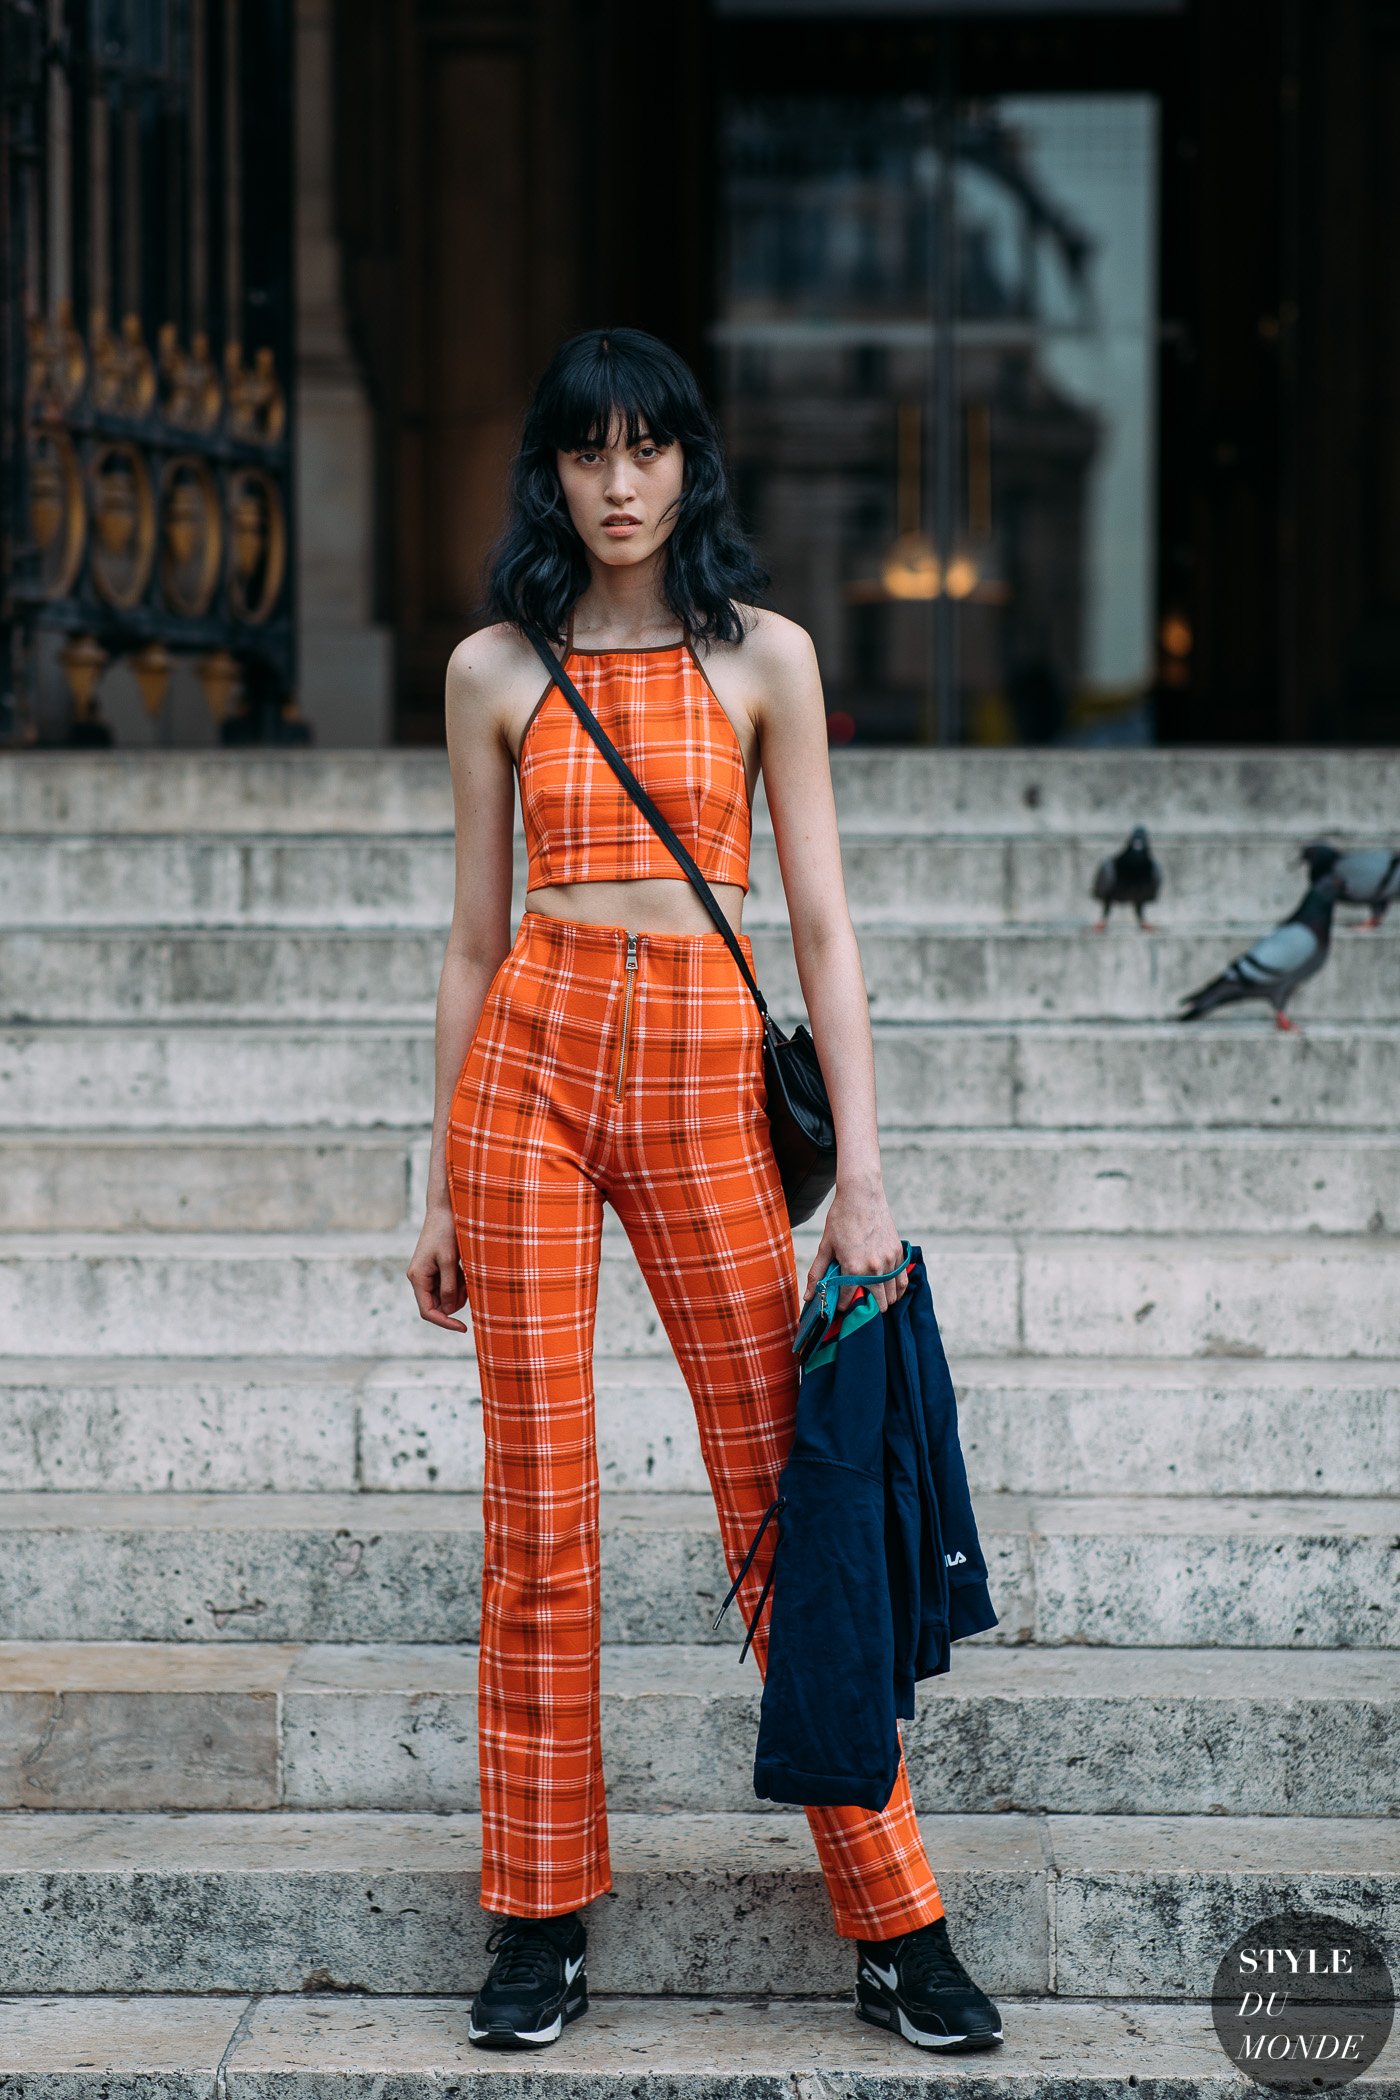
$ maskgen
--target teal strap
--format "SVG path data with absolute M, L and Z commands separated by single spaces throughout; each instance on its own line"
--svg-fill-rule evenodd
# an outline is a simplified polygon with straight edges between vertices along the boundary
M 810 1346 L 815 1333 L 822 1330 L 830 1317 L 829 1296 L 848 1284 L 858 1286 L 892 1280 L 908 1267 L 912 1257 L 910 1242 L 901 1239 L 902 1255 L 900 1261 L 888 1271 L 867 1275 L 841 1271 L 834 1259 L 821 1278 L 799 1317 L 792 1343 L 794 1353 L 800 1356 Z
M 870 1284 L 893 1279 L 907 1267 L 911 1256 L 910 1242 L 902 1240 L 902 1257 L 890 1270 L 879 1274 L 865 1275 L 841 1272 L 836 1262 L 832 1260 L 822 1278 L 819 1287 L 825 1288 L 834 1282 L 840 1287 L 850 1284 Z

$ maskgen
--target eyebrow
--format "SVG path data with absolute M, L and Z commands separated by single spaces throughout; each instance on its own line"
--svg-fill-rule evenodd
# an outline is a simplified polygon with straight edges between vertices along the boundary
M 605 440 L 585 440 L 570 449 L 584 451 L 607 449 Z M 657 438 L 644 429 L 633 442 L 638 445 L 643 444 L 659 444 L 669 441 Z

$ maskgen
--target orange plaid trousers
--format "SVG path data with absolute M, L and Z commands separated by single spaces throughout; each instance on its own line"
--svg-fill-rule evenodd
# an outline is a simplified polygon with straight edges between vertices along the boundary
M 511 949 L 492 980 L 450 1104 L 447 1167 L 481 1381 L 485 1435 L 484 1562 L 478 1693 L 483 1908 L 516 1916 L 556 1915 L 586 1904 L 612 1886 L 600 1738 L 599 1488 L 592 1361 L 604 1198 L 614 1206 L 638 1260 L 692 1398 L 731 1579 L 770 1500 L 792 1440 L 799 1375 L 790 1344 L 800 1299 L 791 1234 L 767 1127 L 761 1017 L 720 933 L 667 934 L 556 918 L 525 908 Z M 806 1810 L 839 1934 L 885 1938 L 943 1915 L 941 1895 L 922 1846 L 903 1759 L 887 1809 L 813 1808 Z M 773 1549 L 771 1526 L 735 1601 L 745 1621 L 752 1616 Z M 767 1611 L 752 1646 L 761 1673 L 767 1661 Z

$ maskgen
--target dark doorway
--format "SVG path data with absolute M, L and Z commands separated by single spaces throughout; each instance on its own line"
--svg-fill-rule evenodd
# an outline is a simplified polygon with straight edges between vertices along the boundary
M 542 0 L 507 12 L 474 0 L 390 9 L 341 0 L 341 215 L 350 306 L 375 397 L 381 458 L 379 612 L 398 635 L 397 736 L 438 741 L 446 657 L 480 613 L 481 562 L 499 519 L 505 468 L 531 381 L 566 332 L 623 320 L 658 330 L 692 359 L 723 414 L 742 502 L 775 572 L 775 602 L 814 631 L 828 679 L 833 738 L 913 741 L 1400 742 L 1400 297 L 1386 239 L 1400 203 L 1400 13 L 1389 0 L 1110 0 L 1072 12 L 1037 4 L 851 8 L 766 0 Z M 639 176 L 634 122 L 638 53 L 674 115 L 663 153 Z

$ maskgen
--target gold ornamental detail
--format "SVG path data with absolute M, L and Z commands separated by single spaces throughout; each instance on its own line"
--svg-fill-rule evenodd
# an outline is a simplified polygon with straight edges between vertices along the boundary
M 286 424 L 286 399 L 276 371 L 272 348 L 265 346 L 257 348 L 251 369 L 243 364 L 241 342 L 230 341 L 225 351 L 225 380 L 228 403 L 227 427 L 231 435 L 242 440 L 272 444 L 281 440 Z
M 165 462 L 160 485 L 160 586 L 169 609 L 184 617 L 199 618 L 207 612 L 218 585 L 223 555 L 223 522 L 215 480 L 206 463 L 196 455 L 183 453 Z
M 102 672 L 108 660 L 107 650 L 91 634 L 75 634 L 58 650 L 58 660 L 63 670 L 72 700 L 75 719 L 80 723 L 93 722 L 97 713 L 97 691 Z
M 87 527 L 87 510 L 81 466 L 74 443 L 64 430 L 41 427 L 30 434 L 29 501 L 31 532 L 40 551 L 40 580 L 44 595 L 51 599 L 62 599 L 73 589 L 83 558 Z
M 155 552 L 155 506 L 150 473 L 140 450 L 130 441 L 120 440 L 100 444 L 88 464 L 93 526 L 90 569 L 94 587 L 107 603 L 120 610 L 131 610 L 141 601 L 150 580 Z
M 92 403 L 97 410 L 138 419 L 148 414 L 156 399 L 156 374 L 154 361 L 143 339 L 140 316 L 128 311 L 122 318 L 119 336 L 111 333 L 105 308 L 93 307 L 90 330 L 92 349 Z
M 275 481 L 261 469 L 242 466 L 228 476 L 227 502 L 230 540 L 230 558 L 227 591 L 230 608 L 236 618 L 257 626 L 268 619 L 277 605 L 286 569 L 286 518 Z
M 88 376 L 88 355 L 83 339 L 74 322 L 71 298 L 64 296 L 57 301 L 54 316 L 31 315 L 27 325 L 28 363 L 26 389 L 27 405 L 41 413 L 60 414 L 74 406 L 80 397 Z
M 238 659 L 228 650 L 218 650 L 195 660 L 195 670 L 212 717 L 216 724 L 222 723 L 228 714 L 231 701 L 241 689 L 242 679 Z
M 223 406 L 223 389 L 216 366 L 210 354 L 208 333 L 202 329 L 195 332 L 190 350 L 186 351 L 179 343 L 175 323 L 164 322 L 158 331 L 158 362 L 163 390 L 163 413 L 168 423 L 177 428 L 206 433 L 216 429 Z
M 128 658 L 146 713 L 154 719 L 160 712 L 164 704 L 174 664 L 174 656 L 158 641 L 152 640 Z

